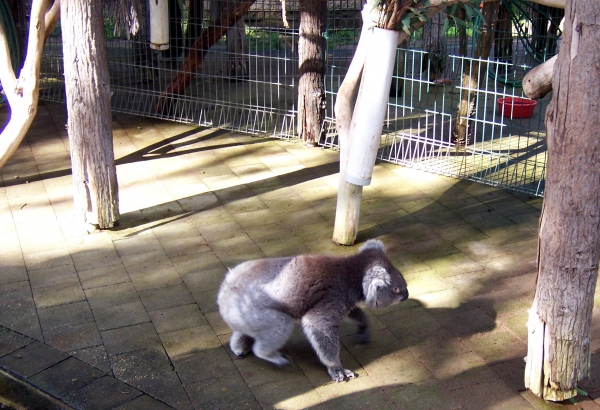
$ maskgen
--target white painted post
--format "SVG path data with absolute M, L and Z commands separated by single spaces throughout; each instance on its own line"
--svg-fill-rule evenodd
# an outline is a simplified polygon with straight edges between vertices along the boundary
M 333 241 L 341 245 L 351 245 L 355 242 L 359 226 L 360 206 L 362 195 L 362 187 L 370 184 L 386 113 L 399 36 L 399 32 L 364 26 L 355 57 L 364 51 L 365 56 L 359 58 L 365 60 L 356 104 L 353 110 L 347 137 L 340 141 L 341 150 L 340 157 L 340 179 L 333 237 Z M 370 9 L 365 6 L 363 13 L 364 25 L 371 24 L 367 17 Z M 348 116 L 348 108 L 343 109 L 336 107 L 336 115 Z M 342 126 L 339 137 L 343 139 L 342 131 L 346 126 Z M 353 70 L 357 77 L 360 71 Z
M 369 36 L 367 54 L 356 104 L 353 112 L 350 133 L 350 140 L 349 157 L 344 177 L 347 182 L 361 186 L 365 186 L 370 184 L 386 113 L 398 42 L 399 31 L 393 30 L 387 30 L 374 27 L 365 31 L 363 35 Z

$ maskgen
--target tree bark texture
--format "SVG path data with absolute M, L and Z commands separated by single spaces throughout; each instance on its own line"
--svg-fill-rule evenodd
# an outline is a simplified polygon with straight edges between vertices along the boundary
M 65 66 L 65 79 L 68 114 L 68 131 L 72 164 L 74 193 L 74 207 L 76 220 L 103 229 L 113 227 L 119 218 L 118 207 L 118 189 L 113 147 L 109 75 L 103 28 L 103 15 L 102 2 L 90 0 L 61 0 L 62 35 Z
M 324 79 L 326 42 L 322 34 L 326 27 L 327 2 L 319 0 L 300 0 L 299 5 L 300 14 L 299 35 L 299 75 L 298 98 L 298 135 L 311 146 L 319 143 L 324 113 L 325 94 Z
M 600 117 L 598 113 L 600 101 L 600 47 L 600 2 L 593 0 L 567 1 L 562 46 L 554 69 L 553 84 L 553 98 L 546 112 L 546 121 L 548 153 L 545 196 L 539 232 L 539 258 L 536 294 L 528 323 L 529 336 L 525 380 L 525 385 L 538 395 L 548 400 L 563 400 L 576 395 L 578 382 L 590 374 L 590 326 L 600 251 Z
M 474 55 L 475 60 L 469 65 L 465 59 L 463 68 L 461 98 L 455 122 L 453 134 L 453 142 L 459 145 L 469 145 L 471 137 L 471 131 L 469 128 L 470 123 L 469 119 L 474 113 L 476 102 L 476 93 L 479 86 L 479 80 L 487 74 L 487 63 L 477 60 L 489 58 L 492 46 L 494 36 L 494 32 L 493 28 L 497 19 L 500 2 L 490 2 L 484 4 L 482 13 L 484 18 L 480 27 L 481 32 L 478 36 L 476 48 Z
M 204 28 L 201 35 L 197 38 L 191 46 L 184 60 L 183 65 L 178 68 L 177 73 L 158 98 L 154 106 L 155 110 L 162 112 L 168 112 L 170 108 L 168 103 L 170 98 L 175 98 L 179 95 L 183 95 L 191 82 L 193 77 L 200 68 L 204 58 L 209 49 L 239 21 L 248 10 L 255 0 L 240 0 L 242 1 L 228 2 L 220 17 L 212 26 Z

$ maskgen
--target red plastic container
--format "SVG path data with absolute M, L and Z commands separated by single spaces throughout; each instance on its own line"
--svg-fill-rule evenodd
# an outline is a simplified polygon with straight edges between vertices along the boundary
M 537 101 L 531 99 L 516 97 L 507 97 L 505 98 L 501 98 L 497 100 L 498 108 L 499 112 L 505 117 L 520 118 L 526 118 L 531 117 L 535 108 Z

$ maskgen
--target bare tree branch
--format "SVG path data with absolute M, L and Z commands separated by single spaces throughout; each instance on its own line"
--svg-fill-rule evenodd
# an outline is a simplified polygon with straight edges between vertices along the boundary
M 0 135 L 0 168 L 4 165 L 16 150 L 26 134 L 37 112 L 39 93 L 39 81 L 41 60 L 45 38 L 47 33 L 46 28 L 47 13 L 50 7 L 50 0 L 34 0 L 32 4 L 28 39 L 27 55 L 18 80 L 11 65 L 11 61 L 5 32 L 0 26 L 0 80 L 4 86 L 8 103 L 11 108 L 11 117 L 7 125 Z M 52 20 L 51 16 L 47 17 Z
M 558 54 L 545 62 L 535 67 L 526 74 L 522 83 L 524 94 L 531 99 L 538 99 L 543 97 L 549 93 L 553 88 L 552 81 L 554 67 L 557 60 Z

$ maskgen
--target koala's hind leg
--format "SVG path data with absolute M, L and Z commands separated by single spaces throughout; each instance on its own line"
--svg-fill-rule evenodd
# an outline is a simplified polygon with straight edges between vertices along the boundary
M 344 377 L 352 378 L 356 377 L 352 371 L 343 368 L 339 356 L 339 342 L 338 329 L 342 318 L 336 318 L 326 312 L 310 311 L 302 318 L 302 326 L 305 333 L 311 344 L 315 350 L 320 360 L 327 368 L 329 374 L 334 382 L 340 382 L 344 380 Z
M 263 326 L 252 334 L 254 341 L 252 348 L 253 353 L 258 357 L 281 367 L 289 365 L 288 360 L 281 354 L 280 350 L 285 344 L 290 336 L 294 326 L 294 322 L 292 317 L 277 311 L 267 311 L 262 316 L 262 323 L 266 326 Z
M 365 344 L 371 342 L 371 336 L 369 320 L 367 316 L 363 310 L 356 305 L 348 314 L 348 318 L 355 322 L 358 326 L 357 342 L 360 344 Z
M 230 347 L 234 354 L 235 354 L 239 357 L 244 357 L 252 348 L 253 342 L 254 344 L 254 339 L 238 331 L 234 331 L 230 339 Z

